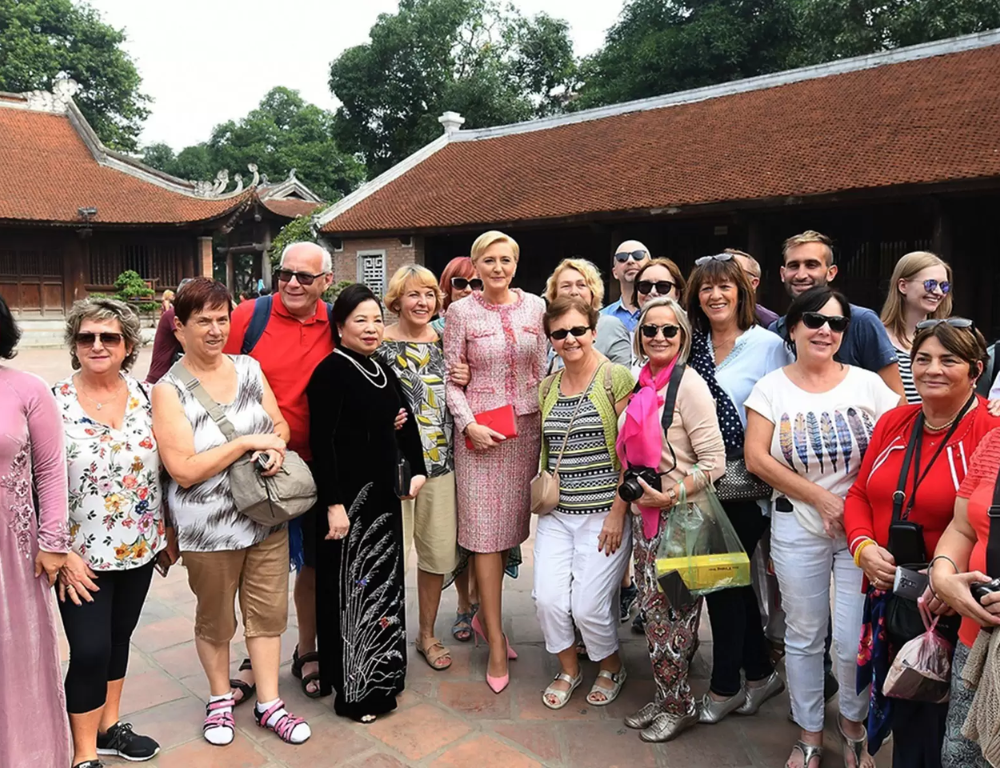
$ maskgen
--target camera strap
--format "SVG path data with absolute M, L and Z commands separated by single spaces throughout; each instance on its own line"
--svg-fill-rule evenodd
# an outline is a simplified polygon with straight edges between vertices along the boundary
M 995 481 L 992 503 L 988 510 L 989 522 L 989 531 L 986 552 L 986 573 L 993 578 L 1000 578 L 1000 473 L 999 471 L 996 483 Z
M 977 394 L 973 393 L 958 414 L 922 473 L 920 473 L 921 449 L 924 424 L 924 415 L 922 409 L 918 412 L 904 456 L 896 491 L 893 496 L 892 522 L 907 520 L 915 502 L 917 490 L 955 433 L 962 420 L 975 400 Z M 905 492 L 906 483 L 910 473 L 911 463 L 913 467 L 911 489 L 908 498 Z

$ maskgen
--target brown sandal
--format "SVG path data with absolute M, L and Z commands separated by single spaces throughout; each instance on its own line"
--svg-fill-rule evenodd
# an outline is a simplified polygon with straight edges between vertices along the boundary
M 416 647 L 417 651 L 424 657 L 430 667 L 437 671 L 442 671 L 448 669 L 452 663 L 450 652 L 443 644 L 440 640 L 432 637 L 425 646 L 421 647 L 418 640 Z M 445 660 L 447 663 L 439 663 Z

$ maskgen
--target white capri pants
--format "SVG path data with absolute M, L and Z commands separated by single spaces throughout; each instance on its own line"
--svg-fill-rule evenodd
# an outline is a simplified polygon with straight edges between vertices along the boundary
M 831 570 L 835 592 L 833 610 L 833 662 L 839 685 L 839 709 L 842 716 L 853 721 L 864 721 L 867 714 L 869 696 L 867 687 L 861 694 L 856 694 L 857 657 L 865 596 L 862 591 L 863 573 L 854 563 L 843 534 L 835 539 L 816 535 L 803 528 L 792 513 L 775 510 L 772 515 L 771 532 L 771 556 L 779 583 L 785 617 L 785 662 L 793 719 L 804 731 L 817 732 L 824 730 L 824 676 L 823 659 L 830 604 Z
M 618 627 L 620 619 L 616 598 L 631 552 L 631 520 L 625 519 L 621 546 L 611 557 L 598 550 L 598 538 L 609 512 L 575 515 L 555 511 L 538 519 L 534 549 L 534 581 L 533 596 L 547 651 L 556 654 L 575 645 L 574 623 L 579 630 L 591 660 L 600 661 L 618 651 Z

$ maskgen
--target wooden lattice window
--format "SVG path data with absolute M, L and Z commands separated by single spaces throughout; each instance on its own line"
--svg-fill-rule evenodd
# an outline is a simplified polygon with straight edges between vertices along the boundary
M 380 298 L 385 292 L 385 266 L 386 256 L 385 251 L 359 251 L 357 256 L 358 272 L 357 280 L 369 287 Z

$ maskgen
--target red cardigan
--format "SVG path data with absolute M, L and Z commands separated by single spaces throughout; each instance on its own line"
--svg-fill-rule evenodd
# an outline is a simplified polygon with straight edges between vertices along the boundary
M 845 500 L 844 525 L 851 553 L 864 538 L 872 538 L 881 546 L 886 546 L 892 514 L 892 495 L 896 490 L 906 448 L 921 404 L 912 404 L 898 407 L 884 414 L 876 425 L 855 482 Z M 1000 418 L 989 415 L 986 400 L 977 395 L 978 407 L 966 415 L 929 472 L 920 484 L 909 519 L 922 525 L 926 551 L 931 557 L 941 535 L 953 517 L 955 496 L 968 470 L 972 455 L 985 435 L 1000 425 Z M 943 436 L 930 435 L 925 432 L 921 447 L 921 475 Z M 912 481 L 911 474 L 906 486 L 908 494 Z

